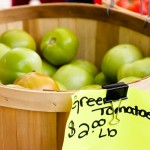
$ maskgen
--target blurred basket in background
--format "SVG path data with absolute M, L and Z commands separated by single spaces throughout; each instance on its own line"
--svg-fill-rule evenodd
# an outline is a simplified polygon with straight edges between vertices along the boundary
M 132 13 L 136 15 L 138 14 L 148 16 L 149 14 L 150 9 L 149 6 L 149 0 L 103 0 L 103 4 L 107 5 L 107 6 L 111 5 L 112 2 L 114 2 L 113 7 L 115 7 L 115 8 L 120 10 L 124 12 L 131 13 Z

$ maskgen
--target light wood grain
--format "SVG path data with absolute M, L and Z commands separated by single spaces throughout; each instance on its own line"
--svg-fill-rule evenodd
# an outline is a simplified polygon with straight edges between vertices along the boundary
M 150 77 L 147 77 L 142 80 L 141 81 L 130 84 L 129 83 L 130 87 L 133 87 L 144 91 L 148 91 L 149 93 L 150 89 Z

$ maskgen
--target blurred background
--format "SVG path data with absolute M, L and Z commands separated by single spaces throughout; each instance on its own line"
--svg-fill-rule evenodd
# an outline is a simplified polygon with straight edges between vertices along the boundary
M 0 9 L 3 9 L 11 7 L 11 0 L 0 0 Z M 30 5 L 37 5 L 41 3 L 37 0 L 31 0 L 30 3 Z
M 0 0 L 0 9 L 3 9 L 12 7 L 12 0 Z M 64 1 L 69 2 L 79 2 L 90 3 L 94 3 L 94 1 L 92 0 L 60 0 L 56 1 L 58 0 L 54 0 L 51 2 L 66 2 Z M 29 6 L 30 5 L 37 5 L 41 3 L 40 0 L 30 0 Z M 101 0 L 95 0 L 95 2 L 99 3 Z M 14 2 L 17 3 L 18 6 L 18 2 Z M 46 3 L 47 0 L 45 0 Z M 22 1 L 24 0 L 19 0 Z M 44 2 L 44 0 L 42 1 Z
M 11 5 L 11 0 L 0 0 L 0 9 L 7 8 L 9 8 Z

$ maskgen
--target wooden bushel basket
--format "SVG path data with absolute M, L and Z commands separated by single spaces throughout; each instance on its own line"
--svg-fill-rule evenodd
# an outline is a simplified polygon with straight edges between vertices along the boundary
M 0 34 L 6 30 L 15 28 L 27 30 L 36 40 L 38 47 L 42 37 L 46 32 L 56 27 L 67 27 L 76 33 L 80 41 L 80 47 L 76 58 L 84 58 L 93 62 L 99 67 L 100 67 L 101 60 L 107 50 L 118 43 L 131 43 L 137 45 L 141 50 L 145 56 L 150 56 L 150 24 L 148 21 L 144 27 L 145 18 L 140 15 L 135 15 L 119 11 L 119 10 L 111 8 L 109 16 L 106 12 L 106 6 L 85 4 L 70 3 L 57 4 L 44 4 L 36 6 L 22 6 L 10 9 L 0 11 Z M 44 91 L 42 92 L 29 90 L 17 89 L 12 88 L 1 85 L 0 88 L 0 150 L 61 150 L 64 136 L 65 125 L 71 106 L 71 96 L 75 91 L 54 92 Z M 146 90 L 150 90 L 150 79 L 149 77 L 139 82 L 129 85 Z

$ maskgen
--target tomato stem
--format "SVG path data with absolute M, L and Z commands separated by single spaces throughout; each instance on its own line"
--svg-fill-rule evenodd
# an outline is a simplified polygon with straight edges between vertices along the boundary
M 48 44 L 52 45 L 56 43 L 56 37 L 55 39 L 54 37 L 50 39 Z

